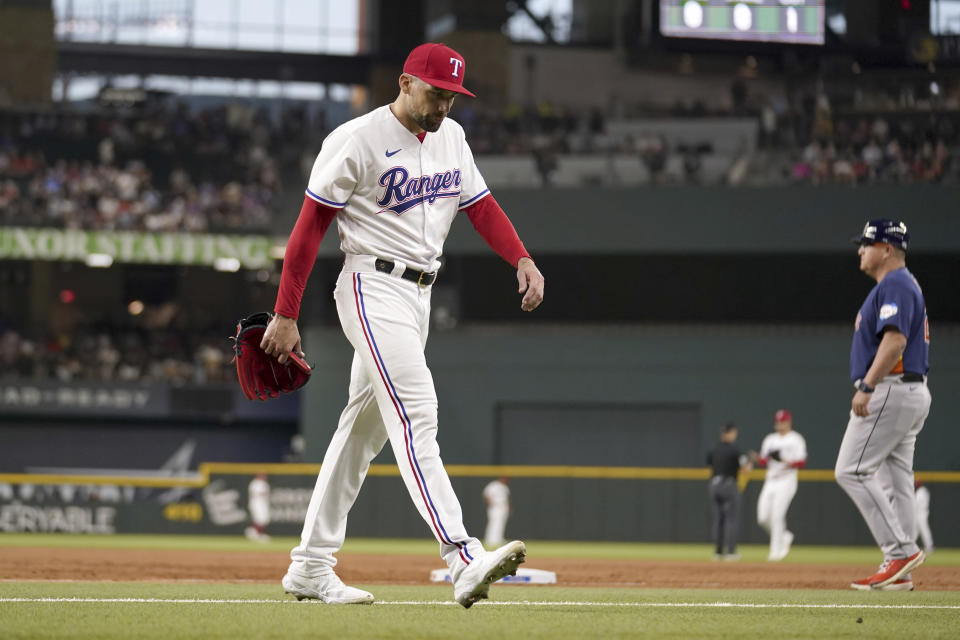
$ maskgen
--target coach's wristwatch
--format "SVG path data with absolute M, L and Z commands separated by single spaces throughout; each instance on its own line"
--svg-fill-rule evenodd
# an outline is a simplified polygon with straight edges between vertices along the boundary
M 857 379 L 854 383 L 854 388 L 865 393 L 873 393 L 875 389 L 867 384 L 863 379 Z

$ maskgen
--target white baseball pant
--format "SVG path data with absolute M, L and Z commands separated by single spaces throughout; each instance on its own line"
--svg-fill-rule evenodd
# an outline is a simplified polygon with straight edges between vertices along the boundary
M 759 495 L 757 507 L 757 521 L 770 536 L 770 548 L 769 555 L 771 559 L 780 559 L 785 555 L 788 533 L 786 522 L 786 516 L 790 505 L 796 493 L 798 485 L 798 478 L 795 472 L 779 477 L 766 479 Z
M 254 525 L 265 526 L 270 523 L 270 506 L 268 501 L 260 499 L 256 500 L 251 500 L 248 505 L 250 513 L 251 520 Z
M 484 542 L 488 545 L 494 547 L 499 546 L 504 543 L 505 528 L 509 514 L 509 507 L 506 505 L 497 505 L 487 508 L 487 523 L 484 538 Z
M 468 536 L 462 520 L 462 510 L 440 458 L 437 440 L 437 401 L 433 380 L 424 356 L 430 313 L 430 289 L 392 275 L 376 272 L 370 256 L 348 256 L 334 294 L 343 331 L 355 349 L 351 372 L 349 398 L 326 453 L 312 498 L 308 507 L 300 545 L 291 551 L 291 571 L 308 577 L 330 573 L 337 562 L 333 554 L 341 548 L 345 537 L 347 517 L 372 461 L 389 438 L 402 477 L 413 502 L 441 546 L 441 554 L 451 568 L 456 562 L 468 564 L 484 550 L 478 539 Z

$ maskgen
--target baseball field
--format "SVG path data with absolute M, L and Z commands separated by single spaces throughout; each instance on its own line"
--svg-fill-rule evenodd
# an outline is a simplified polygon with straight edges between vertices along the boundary
M 878 551 L 866 548 L 797 546 L 784 563 L 765 563 L 767 547 L 745 546 L 739 562 L 712 561 L 709 545 L 529 542 L 527 567 L 557 572 L 557 585 L 494 585 L 490 599 L 466 610 L 453 602 L 451 586 L 429 583 L 430 570 L 443 567 L 430 540 L 348 539 L 337 570 L 346 582 L 373 591 L 378 601 L 372 606 L 333 606 L 292 599 L 278 587 L 294 539 L 281 537 L 263 545 L 240 538 L 169 536 L 82 536 L 4 534 L 0 539 L 0 635 L 4 638 L 446 638 L 738 638 L 761 635 L 780 638 L 956 638 L 960 627 L 960 550 L 938 549 L 914 575 L 915 592 L 856 592 L 846 587 L 851 579 L 865 576 L 879 561 Z

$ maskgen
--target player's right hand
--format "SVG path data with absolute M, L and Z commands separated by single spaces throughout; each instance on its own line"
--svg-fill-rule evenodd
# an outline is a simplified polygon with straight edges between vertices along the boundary
M 518 261 L 517 272 L 518 282 L 519 286 L 518 293 L 524 294 L 521 303 L 522 310 L 527 311 L 531 311 L 537 308 L 541 304 L 544 294 L 544 277 L 538 269 L 532 259 L 528 257 L 523 257 Z
M 268 325 L 260 345 L 264 352 L 277 357 L 280 363 L 285 363 L 292 350 L 303 357 L 304 353 L 301 348 L 301 340 L 296 320 L 276 313 Z
M 873 395 L 857 390 L 854 395 L 851 402 L 851 407 L 854 414 L 859 417 L 865 417 L 869 415 L 868 404 Z

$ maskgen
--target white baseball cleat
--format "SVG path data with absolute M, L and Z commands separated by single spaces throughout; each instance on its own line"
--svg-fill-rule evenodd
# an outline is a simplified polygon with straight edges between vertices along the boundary
M 374 597 L 371 593 L 345 585 L 335 573 L 313 578 L 303 577 L 289 572 L 282 578 L 282 586 L 286 592 L 296 597 L 298 601 L 305 599 L 316 599 L 328 604 L 370 604 L 374 603 Z
M 515 575 L 519 565 L 525 561 L 526 548 L 522 541 L 512 541 L 493 551 L 485 552 L 463 569 L 454 581 L 454 592 L 455 600 L 465 608 L 469 608 L 478 600 L 487 598 L 490 585 L 508 575 Z
M 252 541 L 258 542 L 265 543 L 270 541 L 270 536 L 267 534 L 258 532 L 254 527 L 247 527 L 244 532 L 246 538 Z
M 768 561 L 778 562 L 784 559 L 788 554 L 794 538 L 794 534 L 788 530 L 783 537 L 782 544 L 778 550 L 774 553 L 770 553 L 768 557 Z
M 781 559 L 785 558 L 788 554 L 794 540 L 794 534 L 789 531 L 785 531 L 784 538 L 783 547 L 781 551 Z

